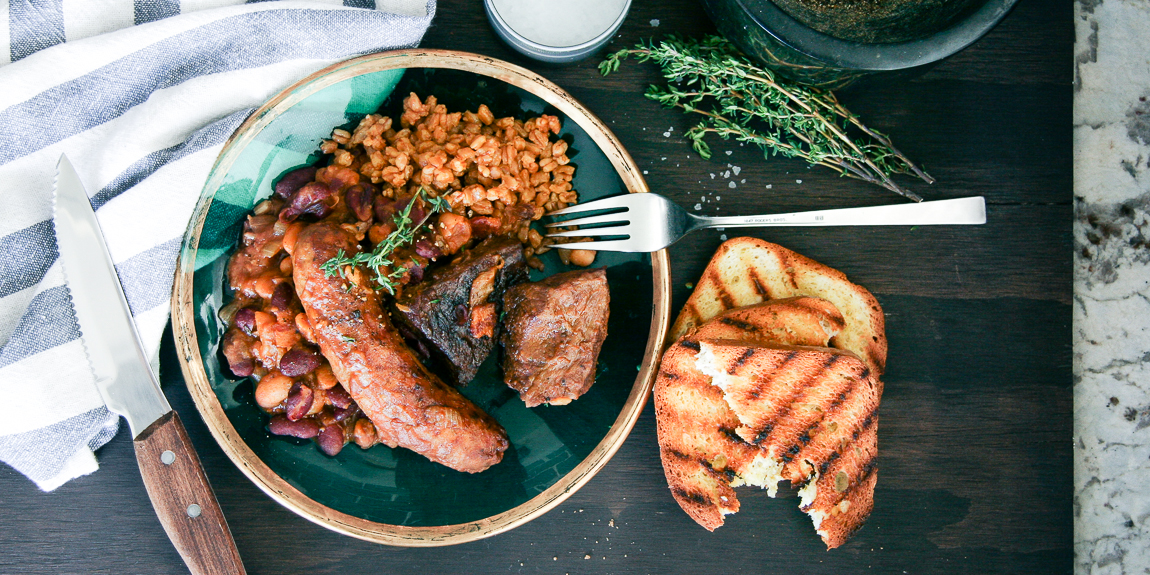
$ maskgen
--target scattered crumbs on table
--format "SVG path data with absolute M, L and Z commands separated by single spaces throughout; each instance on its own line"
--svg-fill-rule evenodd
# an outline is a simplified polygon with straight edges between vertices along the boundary
M 667 131 L 663 133 L 664 138 L 665 137 L 669 137 L 668 138 L 671 136 L 671 132 L 669 131 Z
M 729 150 L 728 150 L 724 153 L 729 156 L 732 155 L 733 152 Z
M 721 196 L 715 196 L 714 200 L 719 201 L 721 200 Z M 745 183 L 745 180 L 744 181 Z
M 733 189 L 737 186 L 735 182 L 733 180 L 729 182 L 728 187 Z
M 585 554 L 584 560 L 588 560 L 592 557 L 588 554 Z
M 802 180 L 800 179 L 796 179 L 796 184 L 802 184 Z
M 646 175 L 649 173 L 647 170 L 643 170 L 643 174 Z
M 557 561 L 557 556 L 555 556 L 554 558 L 553 556 L 553 561 Z
M 716 175 L 715 173 L 711 173 L 709 174 L 712 180 L 716 177 Z
M 731 172 L 732 171 L 728 170 L 724 172 L 723 173 L 723 178 L 730 178 Z
M 744 184 L 746 183 L 746 179 L 742 179 L 741 178 L 740 183 L 744 183 Z
M 667 158 L 665 157 L 661 157 L 661 161 L 665 161 Z
M 702 209 L 701 203 L 696 203 L 694 207 L 695 210 L 697 211 Z
M 609 526 L 614 528 L 615 527 L 615 523 L 613 519 L 613 518 L 609 520 L 608 525 Z
M 660 24 L 660 20 L 658 19 L 651 19 L 650 22 L 650 26 L 654 27 L 658 27 Z
M 768 184 L 764 187 L 767 189 L 772 189 L 773 185 L 772 184 Z
M 741 167 L 737 166 L 732 166 L 732 171 L 737 177 L 741 171 Z

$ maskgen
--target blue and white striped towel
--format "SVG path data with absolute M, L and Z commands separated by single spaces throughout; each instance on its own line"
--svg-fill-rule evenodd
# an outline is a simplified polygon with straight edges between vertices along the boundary
M 78 331 L 57 260 L 51 205 L 55 167 L 62 153 L 69 155 L 90 195 L 146 349 L 155 364 L 161 334 L 168 319 L 171 284 L 179 243 L 209 170 L 226 139 L 250 112 L 288 85 L 329 64 L 361 54 L 418 45 L 434 14 L 436 0 L 290 1 L 245 4 L 229 0 L 0 0 L 0 18 L 7 8 L 9 26 L 0 26 L 0 49 L 10 48 L 0 64 L 0 263 L 0 394 L 5 409 L 0 421 L 0 458 L 47 491 L 98 468 L 93 451 L 113 438 L 120 421 L 104 407 L 82 353 Z

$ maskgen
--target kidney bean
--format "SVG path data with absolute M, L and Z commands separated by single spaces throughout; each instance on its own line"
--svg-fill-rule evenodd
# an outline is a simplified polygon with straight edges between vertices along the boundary
M 293 348 L 284 354 L 279 363 L 279 370 L 287 376 L 294 377 L 305 375 L 314 371 L 320 365 L 320 358 L 316 352 L 305 348 Z
M 309 214 L 322 218 L 328 214 L 338 199 L 334 195 L 334 190 L 326 185 L 318 182 L 312 182 L 303 186 L 291 196 L 288 207 L 280 212 L 279 217 L 282 221 L 292 222 L 302 215 Z
M 335 456 L 340 452 L 346 443 L 344 433 L 341 425 L 336 424 L 325 427 L 319 434 L 316 441 L 321 450 L 328 456 Z
M 281 282 L 276 286 L 271 298 L 271 305 L 277 309 L 286 310 L 292 301 L 294 296 L 294 289 L 288 282 Z
M 300 188 L 304 185 L 314 180 L 317 169 L 315 166 L 305 166 L 285 174 L 275 185 L 275 194 L 283 198 L 288 198 Z
M 331 388 L 326 391 L 328 402 L 341 409 L 346 409 L 353 403 L 351 398 L 343 387 L 338 385 Z
M 373 207 L 376 217 L 376 221 L 382 223 L 389 223 L 393 221 L 394 214 L 398 211 L 399 207 L 397 201 L 380 195 L 374 198 Z
M 316 437 L 320 431 L 318 424 L 314 420 L 308 419 L 293 421 L 282 415 L 275 415 L 270 420 L 268 424 L 268 429 L 272 434 L 290 436 L 306 439 Z
M 416 241 L 414 247 L 417 254 L 425 258 L 432 259 L 436 258 L 441 255 L 439 248 L 432 242 L 425 238 Z
M 255 363 L 252 357 L 234 362 L 229 359 L 229 368 L 236 377 L 246 377 L 251 375 L 254 371 Z
M 298 382 L 293 385 L 286 401 L 285 410 L 286 417 L 293 421 L 298 421 L 307 415 L 312 406 L 314 395 L 313 389 Z
M 454 310 L 454 318 L 457 324 L 461 326 L 466 326 L 469 322 L 469 308 L 464 304 L 458 304 Z
M 375 193 L 374 186 L 369 182 L 364 181 L 350 187 L 346 192 L 345 197 L 349 207 L 360 221 L 367 221 L 371 219 L 373 211 L 373 200 Z
M 339 408 L 337 407 L 333 409 L 334 419 L 337 421 L 343 421 L 349 418 L 351 418 L 359 414 L 360 412 L 357 405 L 353 404 L 347 408 Z
M 501 222 L 498 218 L 487 216 L 477 216 L 470 219 L 471 229 L 473 237 L 477 239 L 481 239 L 494 234 L 500 229 Z

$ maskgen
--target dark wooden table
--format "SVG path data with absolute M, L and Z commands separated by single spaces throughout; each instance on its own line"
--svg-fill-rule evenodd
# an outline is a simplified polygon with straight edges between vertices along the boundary
M 741 491 L 742 510 L 713 534 L 695 525 L 674 503 L 662 476 L 650 403 L 623 447 L 601 473 L 554 511 L 507 534 L 450 548 L 404 549 L 370 544 L 327 531 L 278 506 L 241 475 L 209 436 L 180 378 L 170 337 L 164 342 L 162 375 L 167 396 L 186 422 L 250 573 L 857 573 L 1069 573 L 1072 562 L 1071 192 L 1072 14 L 1070 2 L 1022 1 L 1003 23 L 977 44 L 912 81 L 840 94 L 844 103 L 926 167 L 939 180 L 932 187 L 905 181 L 929 200 L 984 194 L 990 223 L 982 227 L 758 230 L 752 232 L 841 270 L 877 295 L 887 315 L 890 357 L 881 412 L 880 473 L 874 512 L 865 528 L 843 547 L 827 553 L 790 492 L 775 501 L 754 488 Z M 608 123 L 646 172 L 651 189 L 690 207 L 706 192 L 725 215 L 891 203 L 898 199 L 884 190 L 783 158 L 764 160 L 759 150 L 714 141 L 715 157 L 704 162 L 680 136 L 691 124 L 640 95 L 658 77 L 654 65 L 629 64 L 606 80 L 596 73 L 597 57 L 571 66 L 549 66 L 527 60 L 500 43 L 487 23 L 480 0 L 443 0 L 423 46 L 479 52 L 529 67 L 565 88 Z M 144 490 L 126 431 L 98 452 L 101 469 L 45 495 L 12 469 L 0 466 L 0 573 L 184 573 L 186 568 L 164 534 Z M 698 34 L 714 29 L 695 0 L 636 1 L 612 49 L 671 32 Z M 720 240 L 718 231 L 691 235 L 672 249 L 676 310 Z M 734 190 L 721 175 L 729 164 L 741 167 Z

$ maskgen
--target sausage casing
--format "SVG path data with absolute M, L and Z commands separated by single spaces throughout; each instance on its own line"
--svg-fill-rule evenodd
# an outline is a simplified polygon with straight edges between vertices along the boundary
M 455 470 L 473 473 L 482 471 L 499 462 L 508 445 L 506 433 L 496 421 L 425 368 L 400 336 L 381 307 L 378 296 L 359 273 L 354 273 L 347 279 L 338 276 L 326 277 L 320 266 L 342 250 L 348 255 L 360 250 L 353 235 L 334 223 L 318 222 L 301 231 L 292 251 L 294 283 L 316 340 L 338 379 L 378 430 L 381 443 L 410 449 Z

